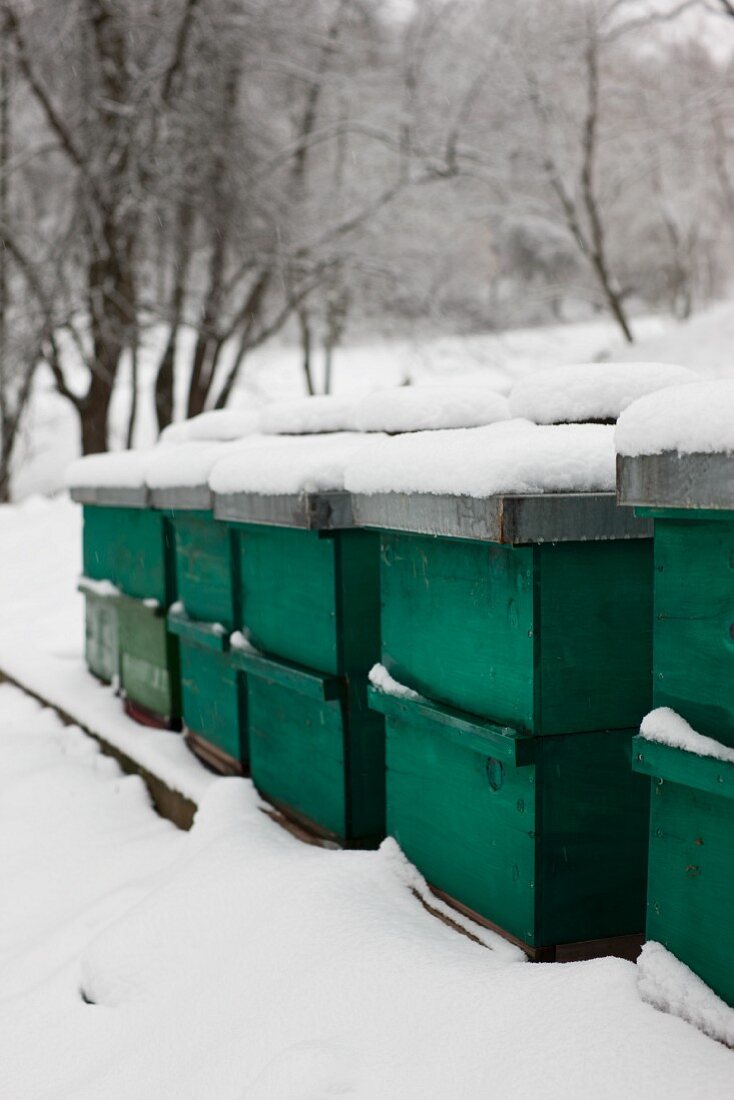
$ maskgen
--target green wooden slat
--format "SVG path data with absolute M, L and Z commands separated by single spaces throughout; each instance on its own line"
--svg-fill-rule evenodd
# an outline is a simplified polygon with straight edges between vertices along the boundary
M 536 941 L 535 894 L 536 864 L 536 810 L 535 765 L 516 769 L 510 761 L 498 759 L 493 746 L 486 741 L 479 747 L 447 737 L 447 729 L 406 711 L 398 716 L 398 711 L 386 718 L 386 804 L 387 830 L 430 883 L 529 944 Z
M 173 547 L 173 537 L 169 522 L 159 513 L 146 509 L 85 506 L 83 533 L 83 570 L 85 575 L 93 579 L 108 579 L 128 595 L 137 598 L 155 598 L 165 604 L 173 600 L 172 586 L 173 562 L 170 557 Z
M 248 676 L 248 703 L 251 774 L 258 789 L 267 797 L 301 815 L 338 839 L 345 838 L 348 831 L 346 796 L 343 717 L 341 704 L 337 701 L 327 702 L 298 692 L 279 682 Z
M 382 661 L 394 678 L 423 694 L 468 712 L 492 718 L 496 722 L 532 731 L 535 720 L 534 691 L 534 550 L 429 537 L 388 533 L 381 537 Z
M 178 598 L 182 601 L 189 616 L 197 620 L 222 623 L 231 632 L 240 624 L 236 623 L 233 590 L 233 564 L 231 558 L 231 535 L 227 525 L 214 520 L 211 511 L 175 511 L 171 513 L 175 544 L 175 562 Z
M 634 540 L 540 546 L 536 548 L 537 619 L 535 627 L 539 682 L 539 710 L 534 728 L 540 733 L 550 734 L 601 729 L 623 729 L 636 726 L 651 707 L 653 548 L 651 540 Z
M 246 687 L 243 674 L 233 667 L 228 654 L 201 647 L 182 636 L 180 646 L 182 711 L 184 722 L 189 730 L 246 766 L 248 762 L 246 699 Z
M 104 596 L 100 597 L 88 591 L 85 596 L 85 658 L 89 670 L 104 682 L 110 683 L 119 676 L 119 635 L 117 605 L 115 597 Z
M 647 922 L 646 936 L 660 942 L 696 973 L 723 999 L 734 1005 L 734 925 L 731 918 L 734 907 L 734 801 L 678 782 L 652 784 L 650 828 Z
M 121 596 L 117 602 L 119 630 L 121 681 L 122 688 L 132 700 L 156 714 L 169 719 L 178 719 L 180 715 L 180 690 L 177 640 L 168 633 L 164 609 L 150 608 L 141 601 Z
M 440 731 L 457 745 L 504 760 L 517 767 L 533 763 L 536 749 L 533 739 L 509 727 L 503 727 L 471 718 L 456 711 L 425 699 L 417 700 L 388 694 L 371 685 L 368 690 L 369 703 L 372 708 L 389 717 L 433 727 Z
M 169 609 L 167 617 L 169 631 L 180 638 L 184 638 L 197 645 L 222 653 L 229 649 L 229 634 L 223 632 L 219 623 L 203 622 L 191 618 L 185 611 Z
M 540 737 L 536 777 L 539 801 L 538 820 L 537 918 L 539 942 L 547 944 L 599 939 L 643 932 L 644 927 L 650 790 L 648 780 L 632 771 L 630 764 L 632 730 L 619 730 Z
M 337 678 L 312 671 L 292 663 L 242 649 L 232 648 L 230 652 L 230 660 L 233 666 L 242 670 L 256 679 L 261 679 L 299 693 L 302 697 L 323 701 L 337 700 L 343 696 L 344 690 L 343 682 Z
M 677 783 L 727 799 L 734 799 L 734 764 L 709 757 L 700 756 L 675 747 L 653 742 L 639 736 L 633 739 L 632 765 L 635 771 L 669 782 Z
M 323 532 L 265 526 L 233 525 L 237 546 L 235 565 L 241 608 L 239 626 L 244 626 L 255 648 L 328 675 L 364 675 L 379 657 L 379 542 L 377 534 L 360 531 Z
M 727 522 L 665 520 L 656 522 L 655 543 L 654 667 L 653 696 L 654 706 L 669 706 L 684 717 L 696 730 L 729 745 L 734 745 L 734 552 L 734 519 Z

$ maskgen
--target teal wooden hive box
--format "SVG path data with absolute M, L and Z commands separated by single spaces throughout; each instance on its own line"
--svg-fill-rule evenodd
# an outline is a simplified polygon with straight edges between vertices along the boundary
M 173 534 L 177 601 L 168 610 L 168 629 L 179 641 L 181 704 L 186 739 L 193 751 L 211 767 L 224 774 L 244 774 L 248 767 L 247 716 L 246 686 L 243 673 L 233 665 L 230 652 L 230 636 L 239 621 L 236 574 L 233 568 L 233 534 L 226 524 L 215 521 L 212 509 L 212 498 L 208 485 L 151 488 L 151 503 L 166 516 Z
M 654 520 L 655 571 L 654 598 L 653 704 L 672 708 L 697 731 L 728 747 L 734 744 L 734 461 L 728 454 L 665 454 L 618 458 L 619 499 Z M 651 778 L 651 810 L 649 828 L 649 873 L 646 936 L 661 943 L 702 978 L 719 995 L 734 1005 L 734 770 L 734 763 L 637 737 L 632 748 L 634 770 Z
M 232 661 L 247 674 L 248 718 L 251 775 L 258 789 L 279 809 L 308 830 L 344 846 L 372 846 L 384 836 L 384 752 L 382 720 L 367 707 L 367 673 L 379 654 L 379 572 L 377 535 L 354 529 L 348 493 L 266 494 L 236 492 L 215 494 L 215 517 L 230 524 L 235 540 L 234 571 L 241 602 L 241 625 L 246 641 L 232 649 Z
M 632 731 L 650 704 L 652 550 L 649 524 L 618 508 L 612 492 L 472 497 L 387 493 L 354 497 L 355 522 L 381 533 L 382 664 L 407 693 L 370 688 L 371 705 L 386 716 L 387 828 L 438 893 L 522 945 L 533 958 L 562 958 L 635 949 L 644 923 L 645 838 L 649 791 L 629 769 Z
M 83 505 L 83 573 L 79 586 L 85 596 L 85 649 L 88 668 L 105 681 L 119 683 L 128 712 L 141 722 L 176 728 L 180 720 L 177 645 L 166 629 L 166 609 L 174 599 L 173 536 L 167 519 L 149 507 L 149 496 L 145 487 L 89 486 L 77 485 L 71 491 L 72 498 Z

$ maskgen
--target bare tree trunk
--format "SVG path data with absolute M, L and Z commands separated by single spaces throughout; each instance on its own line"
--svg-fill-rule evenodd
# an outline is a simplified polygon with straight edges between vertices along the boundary
M 131 379 L 131 400 L 126 437 L 126 448 L 133 448 L 139 401 L 139 338 L 135 337 L 130 351 L 131 359 L 130 373 Z
M 7 373 L 9 369 L 7 340 L 8 292 L 8 255 L 4 241 L 0 238 L 0 503 L 8 502 L 10 490 L 10 473 L 9 468 L 11 454 L 9 412 L 7 405 Z M 5 50 L 0 48 L 0 225 L 7 224 L 9 205 L 9 184 L 7 166 L 10 156 L 10 84 L 9 61 Z
M 310 324 L 310 320 L 306 309 L 299 309 L 298 316 L 301 335 L 302 365 L 307 392 L 309 396 L 314 396 L 316 392 L 312 371 L 312 332 Z

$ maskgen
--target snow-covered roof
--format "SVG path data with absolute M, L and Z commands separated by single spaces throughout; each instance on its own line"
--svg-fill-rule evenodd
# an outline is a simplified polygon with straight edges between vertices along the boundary
M 435 385 L 402 387 L 375 391 L 357 403 L 354 416 L 354 426 L 358 431 L 371 432 L 375 431 L 393 433 L 481 426 L 508 419 L 509 413 L 507 399 L 487 386 Z
M 268 440 L 242 454 L 233 454 L 223 459 L 214 466 L 209 481 L 211 489 L 217 494 L 250 493 L 276 495 L 339 490 L 344 487 L 344 473 L 348 461 L 366 445 L 365 437 L 357 433 L 334 433 L 325 435 L 285 436 Z
M 146 469 L 146 483 L 150 489 L 158 490 L 194 487 L 207 485 L 209 475 L 215 464 L 226 456 L 254 446 L 262 441 L 262 436 L 253 436 L 228 442 L 191 442 L 171 447 L 160 448 L 160 452 Z
M 552 426 L 537 426 L 525 420 L 513 420 L 479 428 L 424 432 L 381 439 L 365 446 L 352 457 L 346 470 L 345 487 L 354 493 L 369 494 L 397 492 L 463 495 L 482 498 L 501 493 L 587 492 L 612 490 L 616 481 L 612 426 L 587 424 Z
M 615 443 L 618 453 L 628 456 L 651 455 L 674 451 L 680 454 L 715 453 L 734 453 L 734 380 L 712 380 L 674 386 L 646 396 L 632 404 L 620 417 L 615 431 Z
M 182 422 L 170 425 L 161 433 L 161 440 L 170 443 L 178 443 L 196 441 L 230 441 L 259 431 L 260 413 L 252 410 L 235 410 L 223 409 L 206 412 Z
M 645 362 L 615 363 L 592 362 L 547 369 L 528 375 L 516 383 L 508 397 L 512 416 L 527 418 L 539 424 L 554 424 L 591 421 L 616 420 L 625 408 L 644 395 L 668 386 L 695 381 L 697 376 L 687 368 L 669 364 Z
M 270 434 L 308 434 L 349 431 L 353 426 L 355 401 L 351 398 L 329 395 L 318 395 L 289 400 L 277 401 L 263 409 L 260 420 L 260 428 L 262 432 Z
M 71 489 L 92 488 L 137 489 L 145 486 L 146 473 L 152 462 L 169 448 L 155 447 L 154 448 L 109 452 L 84 456 L 71 463 L 66 469 L 65 478 L 66 486 Z

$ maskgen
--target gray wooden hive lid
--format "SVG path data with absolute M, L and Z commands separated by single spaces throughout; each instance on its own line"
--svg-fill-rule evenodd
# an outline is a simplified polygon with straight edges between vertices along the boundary
M 356 494 L 351 501 L 355 526 L 515 545 L 550 542 L 593 541 L 652 537 L 651 521 L 637 518 L 631 510 L 619 507 L 613 492 L 544 493 L 540 494 L 500 494 L 484 498 L 423 493 Z
M 151 505 L 149 490 L 144 486 L 90 486 L 77 485 L 69 489 L 72 500 L 82 504 L 124 508 L 145 508 Z
M 149 490 L 151 507 L 161 510 L 204 511 L 211 510 L 213 505 L 213 495 L 208 485 L 204 483 L 199 485 L 187 486 L 156 487 Z
M 232 522 L 284 527 L 309 530 L 333 530 L 354 527 L 350 494 L 342 490 L 316 492 L 303 492 L 295 494 L 264 494 L 248 492 L 214 493 L 213 500 L 215 518 Z
M 719 452 L 682 454 L 676 451 L 668 451 L 658 454 L 634 456 L 617 455 L 617 497 L 621 504 L 642 507 L 666 507 L 684 509 L 734 510 L 734 455 Z

